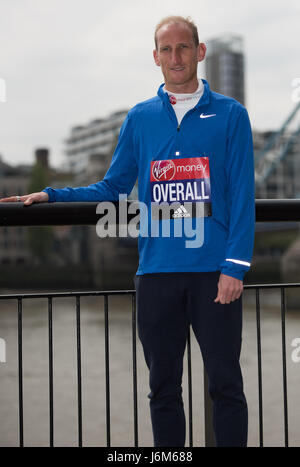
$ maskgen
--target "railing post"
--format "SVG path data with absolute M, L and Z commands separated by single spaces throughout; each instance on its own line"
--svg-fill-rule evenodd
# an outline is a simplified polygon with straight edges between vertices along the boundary
M 132 295 L 132 346 L 133 368 L 133 398 L 134 420 L 134 447 L 138 447 L 138 411 L 137 388 L 137 363 L 136 340 L 136 296 L 134 292 Z
M 78 405 L 78 446 L 82 448 L 82 395 L 81 372 L 81 340 L 80 317 L 80 297 L 78 294 L 76 297 L 76 318 L 77 352 L 77 383 Z
M 49 347 L 49 418 L 50 440 L 50 447 L 54 447 L 54 429 L 53 406 L 53 332 L 52 309 L 52 298 L 51 295 L 48 299 L 48 325 Z
M 213 426 L 213 404 L 211 398 L 209 394 L 208 385 L 208 377 L 205 368 L 204 369 L 204 407 L 205 429 L 205 447 L 214 447 L 216 446 Z
M 18 362 L 19 384 L 19 446 L 24 448 L 23 417 L 23 355 L 22 332 L 22 299 L 18 297 Z
M 109 363 L 110 365 L 109 358 L 109 328 L 108 305 L 108 297 L 105 293 L 104 300 L 105 334 L 105 368 L 106 378 L 105 376 L 106 382 L 106 420 L 107 442 L 107 447 L 111 446 L 110 418 L 110 374 Z
M 191 355 L 191 344 L 190 331 L 190 327 L 188 331 L 187 342 L 187 347 L 188 369 L 188 386 L 189 416 L 189 447 L 193 447 L 193 421 L 192 390 L 192 376 Z
M 259 409 L 259 443 L 260 447 L 263 447 L 263 404 L 262 381 L 262 367 L 261 344 L 261 329 L 260 306 L 260 301 L 259 288 L 255 288 L 256 296 L 256 318 L 257 340 L 257 347 L 258 369 L 258 387 Z
M 282 336 L 282 358 L 283 380 L 283 389 L 284 411 L 284 427 L 285 447 L 289 447 L 288 421 L 288 412 L 287 389 L 287 376 L 286 353 L 286 338 L 285 321 L 286 311 L 285 292 L 285 288 L 281 286 L 281 314 Z

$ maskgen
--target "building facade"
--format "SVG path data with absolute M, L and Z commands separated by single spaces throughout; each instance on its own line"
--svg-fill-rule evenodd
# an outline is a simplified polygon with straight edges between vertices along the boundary
M 229 34 L 206 41 L 207 51 L 205 63 L 206 78 L 210 84 L 211 89 L 214 91 L 236 99 L 242 104 L 245 105 L 245 65 L 243 47 L 243 41 L 242 37 Z
M 89 183 L 93 183 L 102 179 L 110 163 L 112 154 L 115 147 L 121 126 L 127 114 L 128 110 L 121 110 L 111 114 L 109 117 L 96 119 L 85 125 L 75 126 L 71 129 L 71 134 L 65 139 L 65 168 L 74 174 L 76 185 L 82 185 Z

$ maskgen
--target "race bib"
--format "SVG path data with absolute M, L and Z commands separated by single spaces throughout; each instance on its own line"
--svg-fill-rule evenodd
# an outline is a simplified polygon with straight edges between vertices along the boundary
M 202 217 L 211 216 L 211 191 L 210 182 L 209 157 L 193 157 L 191 158 L 174 159 L 151 161 L 150 179 L 152 210 L 152 219 L 164 219 L 188 217 Z

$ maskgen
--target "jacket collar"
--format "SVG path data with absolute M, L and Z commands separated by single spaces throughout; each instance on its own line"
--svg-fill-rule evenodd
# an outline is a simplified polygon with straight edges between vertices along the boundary
M 204 91 L 201 97 L 195 107 L 196 108 L 201 107 L 210 103 L 211 92 L 210 89 L 208 82 L 204 79 L 202 79 L 202 81 L 204 85 Z M 162 90 L 165 84 L 166 83 L 164 83 L 160 85 L 160 86 L 157 93 L 160 98 L 163 102 L 165 104 L 170 105 L 169 100 L 168 94 Z

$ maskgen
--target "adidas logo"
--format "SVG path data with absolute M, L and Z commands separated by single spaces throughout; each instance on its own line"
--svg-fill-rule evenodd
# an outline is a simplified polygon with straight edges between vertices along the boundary
M 189 213 L 183 205 L 181 205 L 174 213 L 172 217 L 174 218 L 191 217 L 190 213 Z

